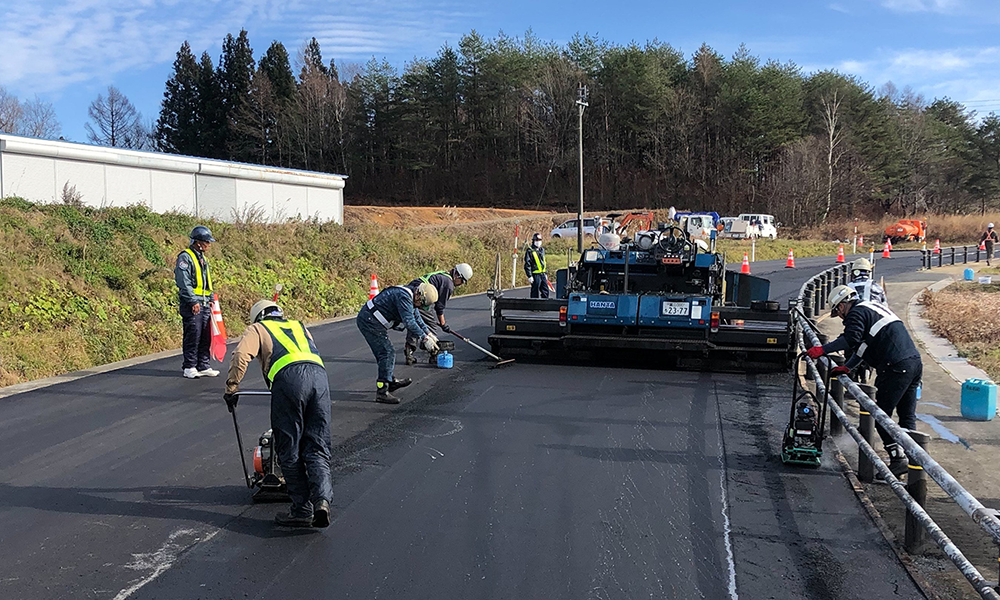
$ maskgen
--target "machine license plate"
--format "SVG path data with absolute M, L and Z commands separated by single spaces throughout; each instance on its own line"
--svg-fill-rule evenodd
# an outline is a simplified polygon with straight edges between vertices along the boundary
M 663 303 L 662 308 L 662 316 L 689 316 L 690 306 L 688 302 L 670 302 L 668 301 Z
M 662 260 L 662 264 L 681 264 L 681 259 L 678 257 L 664 257 L 660 260 Z

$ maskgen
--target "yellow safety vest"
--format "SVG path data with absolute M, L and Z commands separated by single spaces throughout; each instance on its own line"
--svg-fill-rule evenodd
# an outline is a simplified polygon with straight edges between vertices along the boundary
M 194 251 L 189 248 L 184 251 L 190 256 L 194 266 L 195 277 L 197 284 L 193 291 L 194 295 L 205 296 L 211 295 L 213 288 L 209 271 L 206 267 L 205 278 L 203 279 L 200 263 Z
M 532 273 L 536 274 L 545 273 L 545 265 L 544 261 L 540 260 L 537 251 L 533 250 L 530 250 L 536 266 Z
M 450 275 L 450 273 L 445 271 L 438 271 L 436 272 L 429 273 L 419 278 L 423 283 L 428 283 L 431 276 L 440 274 L 443 275 Z
M 260 322 L 271 335 L 275 343 L 271 358 L 271 362 L 267 376 L 268 383 L 272 382 L 280 370 L 290 364 L 301 362 L 310 362 L 323 366 L 323 362 L 320 356 L 314 352 L 309 340 L 301 323 L 297 321 L 287 321 L 265 320 Z

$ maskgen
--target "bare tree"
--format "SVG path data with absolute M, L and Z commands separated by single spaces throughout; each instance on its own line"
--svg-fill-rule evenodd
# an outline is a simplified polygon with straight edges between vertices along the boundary
M 100 95 L 90 105 L 88 113 L 94 124 L 86 123 L 85 128 L 90 142 L 106 146 L 139 149 L 148 145 L 149 135 L 144 126 L 141 115 L 127 98 L 115 86 L 109 86 L 107 97 Z
M 23 116 L 23 109 L 20 102 L 17 97 L 10 93 L 2 86 L 0 86 L 0 132 L 11 133 L 18 133 Z
M 832 199 L 834 175 L 834 168 L 839 161 L 842 154 L 839 147 L 843 137 L 843 127 L 840 121 L 841 100 L 836 89 L 831 96 L 822 96 L 821 101 L 823 112 L 822 116 L 826 135 L 827 165 L 827 182 L 825 203 L 819 218 L 820 224 L 824 223 L 832 207 Z
M 37 96 L 31 101 L 23 104 L 23 115 L 20 133 L 29 137 L 53 139 L 59 136 L 61 129 L 52 104 L 41 101 Z

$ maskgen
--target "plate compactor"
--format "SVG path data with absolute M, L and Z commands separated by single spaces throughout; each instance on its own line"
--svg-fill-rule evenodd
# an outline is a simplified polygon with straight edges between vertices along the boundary
M 253 460 L 254 472 L 251 476 L 247 469 L 243 444 L 235 408 L 231 411 L 233 418 L 245 481 L 250 490 L 256 489 L 251 496 L 254 503 L 291 502 L 287 492 L 286 484 L 275 455 L 271 428 L 264 432 L 259 438 L 258 444 L 253 450 Z M 271 396 L 269 391 L 247 391 L 237 393 L 241 396 Z
M 806 354 L 802 353 L 796 359 L 793 370 L 793 390 L 789 421 L 785 431 L 782 443 L 781 458 L 783 463 L 814 467 L 820 466 L 830 385 L 827 381 L 823 403 L 818 403 L 814 393 L 805 389 L 798 389 L 799 375 L 798 367 Z

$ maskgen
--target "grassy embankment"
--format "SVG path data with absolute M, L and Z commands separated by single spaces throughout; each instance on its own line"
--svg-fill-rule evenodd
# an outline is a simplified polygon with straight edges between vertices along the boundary
M 958 282 L 936 293 L 925 293 L 922 299 L 925 309 L 925 315 L 935 333 L 949 339 L 956 347 L 960 355 L 985 371 L 996 381 L 1000 381 L 1000 346 L 998 334 L 1000 330 L 1000 283 L 984 284 L 965 282 Z M 981 269 L 976 275 L 992 275 L 995 281 L 1000 280 L 1000 269 Z
M 36 205 L 10 197 L 0 202 L 0 299 L 0 386 L 53 375 L 180 346 L 181 334 L 172 270 L 176 254 L 186 247 L 188 232 L 201 221 L 183 214 L 155 215 L 142 207 L 90 209 L 61 205 Z M 436 229 L 406 230 L 361 223 L 345 226 L 299 222 L 271 225 L 244 223 L 230 224 L 207 221 L 218 241 L 209 252 L 215 285 L 220 295 L 229 335 L 238 335 L 244 328 L 245 315 L 254 300 L 270 296 L 276 282 L 284 284 L 281 301 L 291 316 L 308 321 L 353 313 L 367 298 L 370 274 L 376 273 L 382 286 L 408 282 L 414 276 L 465 261 L 472 264 L 477 275 L 462 292 L 482 291 L 489 286 L 497 251 L 510 256 L 509 226 L 474 224 Z M 553 227 L 553 217 L 523 219 L 523 226 L 545 231 Z M 505 269 L 509 278 L 509 257 Z

